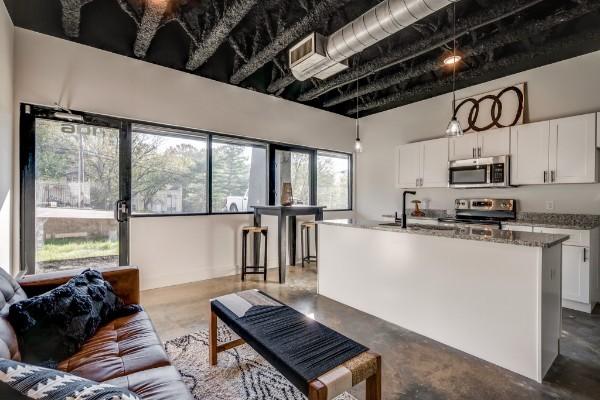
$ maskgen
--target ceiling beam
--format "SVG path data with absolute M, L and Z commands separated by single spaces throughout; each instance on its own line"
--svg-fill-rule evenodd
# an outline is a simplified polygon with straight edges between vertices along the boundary
M 81 16 L 81 8 L 93 0 L 60 0 L 62 8 L 62 19 L 63 29 L 65 33 L 68 37 L 75 38 L 79 37 L 80 32 Z
M 235 71 L 229 81 L 235 85 L 240 83 L 278 55 L 290 45 L 315 29 L 334 13 L 335 13 L 339 7 L 342 7 L 351 0 L 322 0 L 309 11 L 307 15 L 287 29 L 278 34 L 276 38 L 268 44 L 260 51 L 250 58 L 248 62 Z
M 558 10 L 546 18 L 530 21 L 521 21 L 517 24 L 507 26 L 505 31 L 493 35 L 488 38 L 478 41 L 476 45 L 461 49 L 463 59 L 476 56 L 487 55 L 491 51 L 505 46 L 509 44 L 525 41 L 530 37 L 552 29 L 562 24 L 567 23 L 590 13 L 600 8 L 600 2 L 586 0 L 582 0 L 579 4 L 568 10 Z M 401 84 L 424 74 L 434 71 L 441 71 L 447 68 L 438 57 L 434 57 L 408 70 L 389 75 L 365 85 L 357 93 L 361 96 L 383 90 L 393 86 Z M 356 92 L 349 91 L 324 102 L 324 107 L 331 107 L 347 101 L 353 100 L 356 96 Z
M 216 52 L 219 47 L 227 38 L 233 30 L 259 1 L 257 0 L 239 0 L 235 3 L 224 10 L 223 14 L 216 24 L 212 28 L 194 47 L 190 52 L 190 56 L 186 65 L 186 69 L 192 71 L 196 70 L 201 66 Z
M 166 13 L 168 4 L 168 0 L 146 0 L 145 9 L 144 7 L 143 15 L 139 24 L 134 47 L 134 53 L 136 57 L 141 58 L 145 57 L 151 43 L 161 25 Z
M 566 49 L 575 49 L 580 47 L 581 43 L 596 44 L 595 49 L 600 48 L 600 30 L 596 29 L 583 34 L 578 33 L 559 39 L 549 41 L 533 49 L 497 59 L 492 63 L 485 63 L 480 67 L 457 73 L 456 77 L 458 89 L 470 86 L 473 82 L 494 74 L 501 74 L 521 65 L 526 69 L 545 61 L 546 57 L 552 57 L 562 53 Z M 407 90 L 373 100 L 358 107 L 358 111 L 362 112 L 380 108 L 386 108 L 398 107 L 428 98 L 451 92 L 452 88 L 452 76 L 450 75 L 442 79 L 415 86 Z M 356 107 L 347 108 L 346 115 L 352 115 L 356 114 Z
M 400 46 L 385 55 L 359 65 L 336 76 L 309 90 L 298 97 L 297 101 L 310 101 L 330 91 L 390 67 L 410 60 L 440 47 L 473 31 L 513 15 L 544 1 L 545 0 L 510 0 L 495 3 L 492 7 L 484 9 L 457 21 L 456 34 L 453 33 L 452 26 L 436 34 L 409 45 Z

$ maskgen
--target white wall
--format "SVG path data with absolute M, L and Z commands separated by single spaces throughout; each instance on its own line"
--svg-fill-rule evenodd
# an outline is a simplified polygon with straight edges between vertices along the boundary
M 13 120 L 13 61 L 14 27 L 6 8 L 4 2 L 0 2 L 0 267 L 8 271 L 11 265 L 11 239 L 12 203 L 11 199 L 12 193 L 12 176 Z
M 401 190 L 395 188 L 395 158 L 394 149 L 398 145 L 442 136 L 450 118 L 451 108 L 451 95 L 447 94 L 367 117 L 361 119 L 361 137 L 365 150 L 357 159 L 357 190 L 359 194 L 355 208 L 359 215 L 371 218 L 379 218 L 381 214 L 393 212 L 401 207 Z M 458 98 L 474 95 L 521 82 L 527 82 L 529 121 L 532 122 L 600 110 L 600 80 L 597 75 L 600 68 L 600 51 L 531 70 L 465 89 L 457 93 Z M 452 209 L 454 198 L 483 196 L 517 198 L 522 210 L 545 212 L 545 200 L 554 200 L 556 213 L 583 213 L 600 214 L 600 184 L 583 185 L 531 186 L 507 189 L 483 190 L 419 189 L 416 197 L 429 201 L 429 208 Z
M 17 27 L 15 53 L 15 96 L 17 102 L 51 105 L 57 102 L 71 109 L 225 133 L 237 134 L 257 138 L 334 150 L 351 151 L 353 146 L 354 120 L 284 100 L 210 80 L 22 29 Z M 239 227 L 251 222 L 248 216 L 152 218 L 133 219 L 131 226 L 131 263 L 141 266 L 143 287 L 147 288 L 185 282 L 233 273 L 240 251 Z M 14 172 L 18 177 L 18 165 Z M 274 243 L 270 244 L 274 252 Z

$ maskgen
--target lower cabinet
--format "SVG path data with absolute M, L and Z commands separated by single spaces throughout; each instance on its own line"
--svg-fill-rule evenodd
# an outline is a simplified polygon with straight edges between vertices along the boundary
M 589 248 L 576 246 L 563 245 L 562 258 L 562 295 L 563 299 L 574 301 L 586 304 L 590 302 L 590 267 Z
M 562 251 L 562 299 L 563 307 L 580 311 L 591 313 L 595 305 L 600 299 L 600 286 L 599 277 L 600 261 L 598 256 L 600 249 L 600 227 L 592 230 L 580 230 L 534 227 L 534 232 L 569 235 L 569 240 L 563 242 Z
M 507 223 L 502 225 L 502 229 L 511 231 L 534 232 L 569 235 L 569 239 L 562 244 L 562 305 L 566 308 L 591 313 L 596 303 L 600 301 L 600 227 L 592 230 L 580 230 L 537 227 Z

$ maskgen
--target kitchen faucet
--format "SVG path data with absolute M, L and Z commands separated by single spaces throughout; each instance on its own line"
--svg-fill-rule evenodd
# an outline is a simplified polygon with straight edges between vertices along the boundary
M 402 214 L 401 226 L 404 230 L 405 229 L 407 228 L 407 224 L 406 205 L 406 196 L 407 194 L 416 195 L 416 191 L 404 191 L 403 193 Z M 398 213 L 396 212 L 395 215 L 395 219 L 397 223 L 398 221 Z

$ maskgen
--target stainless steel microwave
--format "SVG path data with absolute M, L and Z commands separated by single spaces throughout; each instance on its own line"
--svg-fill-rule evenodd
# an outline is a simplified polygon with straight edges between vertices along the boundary
M 510 156 L 506 156 L 461 160 L 453 161 L 449 162 L 449 186 L 455 188 L 483 188 L 506 187 L 510 187 Z

